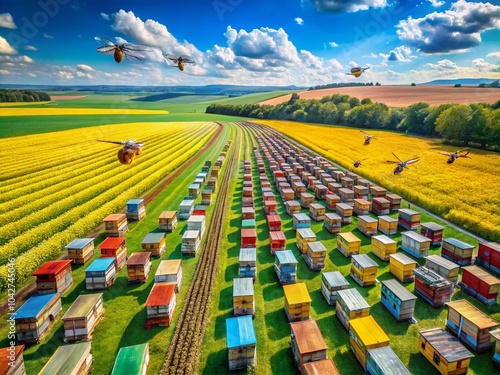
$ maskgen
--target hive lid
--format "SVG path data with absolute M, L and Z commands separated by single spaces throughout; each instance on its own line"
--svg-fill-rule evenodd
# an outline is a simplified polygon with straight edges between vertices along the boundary
M 229 349 L 239 347 L 256 344 L 256 336 L 252 318 L 250 315 L 243 315 L 245 316 L 240 316 L 226 319 L 226 336 L 227 346 Z

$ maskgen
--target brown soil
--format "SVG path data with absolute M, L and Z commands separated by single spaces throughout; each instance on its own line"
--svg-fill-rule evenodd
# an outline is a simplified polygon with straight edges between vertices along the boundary
M 51 100 L 70 100 L 83 98 L 87 96 L 89 95 L 84 95 L 78 96 L 79 95 L 70 96 L 72 95 L 63 96 L 65 95 L 61 95 L 59 96 L 51 96 Z

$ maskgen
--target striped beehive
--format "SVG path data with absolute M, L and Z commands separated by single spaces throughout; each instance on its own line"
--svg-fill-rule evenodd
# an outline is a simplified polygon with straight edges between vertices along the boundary
M 305 184 L 301 181 L 294 181 L 292 184 L 292 190 L 294 190 L 295 198 L 300 199 L 302 193 L 306 193 L 306 189 L 307 191 Z
M 367 215 L 360 215 L 359 217 L 358 215 L 357 229 L 366 236 L 370 237 L 377 234 L 377 231 L 378 219 L 373 218 Z
M 202 189 L 201 196 L 202 196 L 201 200 L 201 204 L 206 205 L 210 205 L 212 202 L 212 198 L 214 191 L 212 188 L 208 187 L 203 190 Z
M 164 211 L 160 214 L 159 219 L 159 230 L 162 231 L 166 232 L 170 232 L 174 231 L 176 227 L 178 222 L 177 217 L 177 211 Z
M 166 238 L 165 233 L 151 232 L 146 235 L 141 242 L 141 246 L 144 252 L 145 251 L 151 252 L 151 257 L 160 257 L 164 254 L 166 247 Z
M 451 295 L 453 292 L 453 284 L 435 272 L 425 267 L 418 267 L 413 270 L 415 277 L 415 284 L 414 291 L 433 307 L 438 307 L 443 306 L 446 302 L 450 301 Z
M 267 215 L 266 218 L 268 226 L 269 231 L 281 231 L 281 227 L 282 223 L 281 218 L 279 215 Z
M 255 211 L 253 207 L 242 207 L 242 219 L 255 219 Z M 276 208 L 276 202 L 271 202 L 267 201 L 269 202 L 264 202 L 265 204 L 265 208 L 267 205 L 267 203 L 272 203 Z M 266 215 L 275 214 L 275 212 L 273 213 L 271 209 L 269 212 L 266 212 Z
M 356 185 L 359 178 L 359 176 L 353 172 L 349 171 L 347 171 L 345 175 L 347 177 L 351 178 L 353 181 L 353 185 Z
M 357 181 L 357 185 L 364 186 L 368 188 L 369 189 L 371 185 L 371 182 L 369 180 L 365 179 L 363 179 L 359 178 Z
M 296 368 L 301 369 L 304 364 L 327 359 L 327 351 L 328 347 L 315 320 L 310 320 L 294 322 L 290 324 L 291 330 L 291 348 Z
M 312 230 L 311 228 L 299 228 L 296 232 L 296 244 L 297 248 L 301 251 L 302 254 L 305 254 L 307 251 L 307 246 L 308 242 L 312 242 L 316 241 L 317 236 L 316 235 Z
M 410 292 L 395 279 L 382 281 L 381 294 L 381 302 L 397 320 L 399 322 L 407 321 L 411 322 L 413 319 L 414 311 L 417 297 Z
M 71 268 L 72 260 L 57 260 L 46 262 L 34 272 L 33 271 L 32 276 L 36 276 L 36 288 L 38 294 L 47 294 L 58 293 L 63 294 L 72 286 L 73 282 Z
M 500 277 L 500 244 L 493 242 L 480 242 L 478 248 L 478 253 L 476 258 L 475 263 L 489 270 L 496 275 Z
M 378 264 L 371 259 L 368 255 L 364 254 L 353 254 L 351 261 L 350 276 L 361 286 L 367 286 L 374 285 L 377 281 Z
M 104 220 L 105 227 L 105 231 L 108 236 L 120 237 L 124 235 L 129 230 L 128 225 L 127 216 L 124 214 L 112 214 L 107 216 Z
M 353 179 L 347 176 L 345 176 L 340 179 L 340 182 L 343 188 L 348 188 L 346 189 L 352 190 L 355 184 Z
M 307 242 L 307 252 L 303 256 L 305 262 L 308 266 L 310 270 L 315 271 L 319 271 L 324 268 L 325 264 L 325 260 L 327 251 L 326 247 L 319 241 L 312 242 Z
M 191 215 L 194 209 L 194 200 L 192 199 L 185 199 L 180 203 L 178 213 L 178 218 L 181 220 L 187 220 Z
M 372 208 L 371 208 L 373 213 L 378 216 L 383 215 L 388 215 L 390 212 L 390 203 L 386 198 L 380 197 L 374 197 L 376 198 L 372 198 L 371 202 L 372 204 Z
M 361 245 L 361 240 L 357 237 L 351 232 L 346 232 L 342 233 L 337 233 L 337 248 L 344 256 L 349 257 L 354 254 L 359 254 L 360 249 Z
M 402 241 L 401 246 L 402 250 L 417 258 L 423 258 L 428 255 L 430 249 L 430 245 L 431 241 L 430 239 L 412 231 L 406 231 L 401 233 L 402 237 Z
M 112 370 L 111 375 L 121 375 L 125 374 L 136 375 L 142 375 L 146 373 L 149 362 L 149 344 L 147 343 L 120 348 Z
M 366 369 L 369 374 L 376 375 L 411 375 L 410 371 L 406 367 L 393 351 L 390 346 L 385 346 L 383 347 L 367 350 L 366 363 Z
M 303 208 L 309 208 L 309 207 L 313 202 L 314 204 L 314 197 L 312 194 L 308 193 L 301 193 L 300 198 L 300 203 Z
M 324 217 L 326 209 L 325 206 L 322 205 L 318 203 L 314 203 L 309 205 L 310 214 L 311 218 L 316 221 L 320 221 L 324 220 Z
M 434 271 L 449 281 L 453 283 L 457 282 L 459 273 L 460 266 L 438 255 L 432 255 L 425 257 L 426 262 L 425 266 L 430 269 Z
M 324 220 L 324 226 L 327 231 L 332 234 L 335 234 L 340 232 L 341 228 L 341 217 L 334 213 L 325 213 Z
M 347 204 L 343 203 L 337 203 L 336 207 L 336 211 L 337 215 L 341 217 L 341 222 L 344 223 L 351 223 L 352 219 L 353 209 L 353 207 Z
M 341 202 L 342 203 L 346 204 L 352 207 L 354 206 L 354 191 L 348 188 L 341 188 L 339 189 L 338 190 L 338 195 L 340 196 Z
M 6 375 L 26 375 L 26 371 L 24 361 L 23 353 L 25 346 L 23 345 L 13 345 L 16 343 L 14 342 L 10 344 L 12 346 L 5 347 L 0 349 L 0 373 Z
M 276 251 L 280 251 L 285 250 L 286 246 L 286 238 L 283 232 L 281 230 L 279 231 L 273 231 L 269 233 L 270 237 L 270 249 L 271 255 L 274 255 Z
M 361 185 L 356 185 L 353 187 L 354 195 L 355 199 L 361 199 L 368 200 L 369 194 L 369 187 L 368 187 Z
M 358 215 L 367 215 L 370 213 L 371 207 L 371 202 L 365 199 L 356 198 L 354 201 L 353 212 Z
M 254 315 L 255 306 L 254 293 L 253 282 L 253 278 L 249 277 L 248 278 L 233 278 L 233 313 L 235 316 L 244 315 Z
M 437 245 L 441 245 L 444 228 L 444 226 L 439 225 L 433 222 L 430 222 L 426 223 L 422 223 L 421 225 L 421 229 L 420 234 L 431 239 L 431 245 L 435 246 Z
M 201 189 L 201 185 L 198 183 L 193 183 L 188 186 L 188 194 L 189 198 L 194 199 L 196 199 L 200 193 Z
M 148 329 L 157 324 L 160 326 L 169 326 L 173 318 L 176 305 L 175 286 L 173 283 L 154 283 L 145 304 L 147 320 L 145 326 Z
M 339 183 L 341 182 L 341 178 L 345 176 L 344 172 L 337 170 L 336 170 L 331 173 L 331 174 L 334 179 Z
M 187 221 L 187 231 L 191 230 L 195 231 L 196 230 L 200 231 L 200 237 L 203 238 L 205 232 L 206 226 L 206 219 L 204 215 L 195 215 L 193 211 L 193 215 L 191 215 Z
M 268 201 L 264 201 L 264 211 L 266 215 L 274 215 L 278 214 L 278 206 L 276 201 L 274 200 L 266 200 Z M 253 212 L 253 216 L 250 218 L 255 218 L 255 212 Z
M 101 253 L 101 258 L 114 258 L 117 272 L 122 269 L 125 265 L 127 260 L 127 256 L 126 239 L 123 237 L 107 237 L 99 246 Z
M 85 281 L 87 290 L 102 289 L 106 289 L 110 286 L 113 285 L 116 279 L 116 273 L 115 258 L 98 258 L 93 261 L 85 271 Z
M 104 314 L 103 299 L 103 293 L 95 293 L 93 294 L 81 295 L 75 300 L 62 318 L 64 329 L 65 341 L 75 341 L 84 340 L 91 341 L 92 337 L 92 333 Z
M 338 291 L 350 288 L 350 285 L 346 278 L 338 271 L 323 272 L 322 275 L 321 292 L 330 306 L 335 305 Z
M 372 185 L 371 187 L 370 185 L 370 192 L 372 199 L 375 198 L 386 198 L 387 192 L 387 190 L 386 189 L 376 185 Z
M 462 276 L 461 280 L 458 284 L 459 287 L 476 298 L 485 305 L 492 305 L 497 304 L 498 292 L 500 285 L 500 280 L 494 276 L 476 266 L 468 266 L 466 267 L 462 267 Z
M 90 352 L 91 348 L 91 342 L 83 342 L 69 345 L 59 346 L 54 353 L 46 363 L 38 375 L 70 374 L 84 375 L 89 374 L 92 368 L 92 364 L 93 358 Z
M 289 188 L 283 188 L 281 191 L 281 197 L 284 202 L 288 201 L 292 201 L 294 199 L 295 195 L 293 190 Z
M 387 194 L 385 198 L 390 202 L 390 211 L 397 211 L 400 209 L 401 205 L 402 198 L 398 195 L 394 194 Z
M 420 213 L 416 211 L 409 209 L 399 209 L 398 212 L 398 225 L 405 229 L 409 230 L 415 230 L 419 228 L 420 226 Z
M 181 245 L 181 253 L 188 255 L 195 255 L 199 249 L 200 244 L 201 240 L 200 232 L 197 230 L 186 230 L 182 236 Z
M 283 285 L 284 299 L 284 310 L 289 322 L 292 322 L 304 320 L 308 320 L 310 316 L 310 307 L 312 301 L 309 294 L 305 283 L 298 283 L 294 284 Z
M 94 254 L 94 238 L 84 238 L 80 239 L 76 239 L 72 241 L 67 245 L 65 247 L 68 253 L 68 259 L 72 260 L 74 264 L 85 264 Z
M 248 278 L 252 278 L 254 281 L 256 277 L 257 265 L 257 261 L 256 248 L 241 248 L 239 254 L 239 271 L 238 273 L 239 277 Z
M 390 254 L 395 254 L 397 249 L 397 242 L 390 238 L 385 235 L 377 235 L 371 237 L 371 250 L 373 254 L 379 258 L 384 261 L 390 261 Z
M 350 321 L 349 338 L 350 347 L 359 363 L 360 363 L 365 371 L 367 370 L 367 351 L 373 349 L 389 346 L 390 339 L 372 316 L 368 316 Z
M 146 282 L 151 268 L 152 264 L 150 260 L 151 252 L 138 252 L 132 253 L 127 262 L 127 276 L 129 282 Z
M 326 202 L 326 208 L 328 208 L 330 210 L 335 211 L 336 209 L 336 205 L 339 203 L 341 203 L 340 197 L 335 194 L 328 194 L 325 196 Z
M 207 187 L 211 189 L 213 193 L 215 191 L 217 187 L 217 183 L 218 179 L 219 169 L 213 169 L 211 174 L 212 174 L 207 183 Z
M 290 200 L 285 202 L 286 212 L 288 215 L 292 216 L 297 213 L 299 213 L 301 212 L 301 208 L 300 203 L 294 200 Z
M 276 273 L 279 281 L 281 285 L 288 284 L 292 284 L 296 282 L 297 263 L 298 263 L 292 251 L 290 250 L 283 250 L 275 253 L 276 257 L 274 267 Z
M 264 191 L 262 194 L 263 200 L 264 202 L 269 201 L 276 201 L 276 198 L 273 192 L 271 191 Z
M 318 375 L 322 374 L 329 375 L 341 375 L 332 359 L 328 358 L 327 359 L 317 360 L 312 362 L 308 362 L 303 364 L 301 370 L 301 375 Z
M 387 235 L 392 235 L 397 233 L 398 229 L 398 220 L 389 216 L 384 215 L 378 217 L 378 230 Z
M 128 220 L 133 220 L 138 221 L 145 217 L 146 215 L 146 209 L 144 203 L 144 199 L 132 199 L 126 202 L 126 215 Z
M 348 289 L 337 290 L 336 307 L 336 315 L 339 320 L 347 331 L 349 331 L 349 326 L 351 321 L 358 318 L 365 317 L 370 315 L 370 306 L 367 302 L 356 289 L 352 288 Z
M 246 367 L 255 365 L 256 361 L 256 345 L 257 341 L 252 316 L 246 315 L 226 319 L 226 338 L 229 370 L 248 369 Z
M 444 238 L 442 241 L 441 255 L 445 258 L 462 266 L 468 265 L 472 264 L 472 258 L 475 246 L 464 242 L 454 238 Z
M 418 264 L 416 261 L 402 253 L 396 253 L 390 255 L 390 273 L 394 275 L 398 279 L 402 282 L 414 282 L 414 276 L 412 271 L 416 268 Z
M 303 213 L 297 213 L 293 215 L 293 229 L 295 230 L 307 228 L 310 228 L 311 224 L 311 220 L 309 216 Z
M 343 186 L 339 183 L 335 183 L 337 182 L 333 183 L 329 183 L 327 186 L 329 191 L 330 191 L 338 196 L 339 196 L 339 191 L 342 187 Z
M 174 290 L 175 292 L 179 292 L 181 287 L 182 281 L 182 273 L 183 275 L 182 266 L 182 259 L 169 259 L 167 260 L 161 260 L 155 274 L 154 281 L 156 283 L 173 283 L 175 287 Z
M 314 186 L 314 191 L 316 199 L 321 200 L 325 200 L 328 190 L 327 186 L 326 186 L 322 184 L 318 184 Z

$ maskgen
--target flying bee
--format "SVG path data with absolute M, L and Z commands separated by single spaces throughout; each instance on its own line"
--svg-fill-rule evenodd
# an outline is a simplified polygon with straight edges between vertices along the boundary
M 123 147 L 118 151 L 118 158 L 121 164 L 127 164 L 125 165 L 131 164 L 134 158 L 142 153 L 142 147 L 144 146 L 144 142 L 135 142 L 135 138 L 134 140 L 121 141 L 117 141 L 97 140 L 100 142 L 105 142 L 109 143 L 118 144 Z
M 468 156 L 469 152 L 470 151 L 465 152 L 465 150 L 458 150 L 457 152 L 451 153 L 440 152 L 440 154 L 448 156 L 447 162 L 448 164 L 452 164 L 457 158 L 461 157 L 466 158 L 471 158 Z
M 362 132 L 364 135 L 365 139 L 364 141 L 364 145 L 369 145 L 372 139 L 378 139 L 374 136 L 371 136 L 365 132 L 363 131 L 359 131 Z
M 124 57 L 128 59 L 144 60 L 146 57 L 142 52 L 154 52 L 155 48 L 146 45 L 125 43 L 126 44 L 119 45 L 114 43 L 110 40 L 104 37 L 98 36 L 94 36 L 95 40 L 104 45 L 96 49 L 98 52 L 114 56 L 114 60 L 118 63 L 122 61 Z
M 362 161 L 367 159 L 362 159 L 360 160 L 354 160 L 353 162 L 353 166 L 356 168 L 360 167 L 361 165 L 362 167 Z
M 173 66 L 177 66 L 182 72 L 184 69 L 184 64 L 191 64 L 196 65 L 195 61 L 189 57 L 184 55 L 179 57 L 169 54 L 163 54 L 163 56 L 168 65 Z
M 364 71 L 369 69 L 369 67 L 354 67 L 350 69 L 350 73 L 346 73 L 346 75 L 352 75 L 356 77 L 360 77 L 361 75 Z
M 418 157 L 404 161 L 403 161 L 397 156 L 393 153 L 392 154 L 399 160 L 397 161 L 393 161 L 387 160 L 388 163 L 392 163 L 397 164 L 393 172 L 395 174 L 399 174 L 403 171 L 403 167 L 404 168 L 408 169 L 407 164 L 411 164 L 417 162 L 419 159 L 419 157 Z

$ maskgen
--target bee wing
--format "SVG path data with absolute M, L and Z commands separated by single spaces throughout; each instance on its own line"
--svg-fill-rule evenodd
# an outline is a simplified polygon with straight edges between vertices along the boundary
M 392 152 L 392 153 L 396 158 L 397 160 L 398 158 L 399 162 L 403 162 L 401 159 Z
M 153 52 L 157 50 L 155 47 L 151 47 L 151 46 L 139 44 L 133 44 L 127 43 L 122 46 L 123 51 L 124 50 L 132 51 L 147 52 Z
M 163 54 L 163 56 L 168 65 L 177 65 L 178 63 L 178 57 L 170 54 Z
M 451 156 L 451 154 L 443 152 L 439 152 L 440 154 L 448 156 Z
M 411 159 L 407 161 L 406 160 L 406 164 L 411 164 L 416 162 L 419 161 L 419 157 L 417 157 L 412 159 Z
M 352 73 L 346 73 L 346 75 L 355 75 Z
M 98 36 L 94 36 L 94 39 L 98 42 L 106 46 L 115 46 L 115 43 L 114 43 L 110 40 L 104 37 Z
M 126 58 L 130 60 L 131 59 L 142 60 L 146 59 L 146 56 L 143 54 L 142 53 L 131 50 L 126 50 L 124 49 L 123 51 Z
M 121 141 L 114 141 L 102 140 L 98 140 L 96 141 L 102 142 L 111 143 L 115 144 L 124 145 L 125 142 Z
M 196 62 L 191 58 L 187 56 L 181 56 L 182 60 L 183 63 L 187 63 L 196 65 Z
M 115 51 L 116 47 L 114 46 L 102 46 L 98 48 L 97 47 L 97 52 L 104 53 L 104 54 L 113 55 Z
M 138 147 L 143 147 L 144 146 L 144 142 L 138 142 L 140 143 L 136 143 L 134 144 Z
M 399 164 L 401 163 L 397 161 L 395 161 L 387 160 L 388 163 Z

